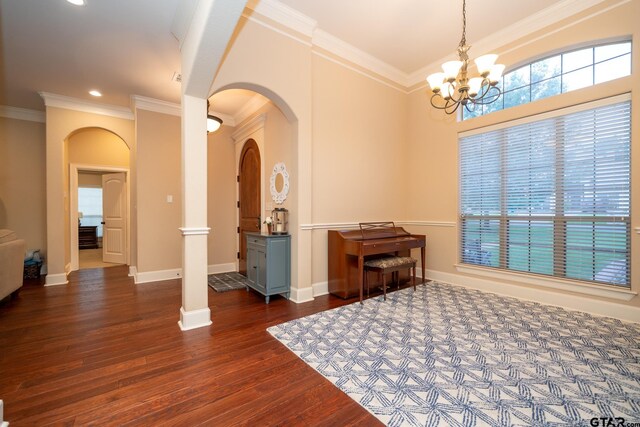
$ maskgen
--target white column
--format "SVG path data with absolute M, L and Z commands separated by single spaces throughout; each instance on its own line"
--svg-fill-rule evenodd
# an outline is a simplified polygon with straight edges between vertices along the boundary
M 207 169 L 206 100 L 209 96 L 212 82 L 247 0 L 199 0 L 195 2 L 180 2 L 178 14 L 181 18 L 174 25 L 173 31 L 180 39 L 182 82 L 182 189 L 183 225 L 181 229 L 183 236 L 183 257 L 182 304 L 179 324 L 182 330 L 186 330 L 207 326 L 212 323 L 208 300 L 207 273 L 208 266 L 207 249 L 207 238 L 209 231 L 207 224 Z
M 207 225 L 207 167 L 206 100 L 188 95 L 182 94 L 182 212 L 183 255 L 182 302 L 179 325 L 182 330 L 187 330 L 211 325 L 211 314 L 208 306 L 207 275 L 207 239 L 209 232 Z

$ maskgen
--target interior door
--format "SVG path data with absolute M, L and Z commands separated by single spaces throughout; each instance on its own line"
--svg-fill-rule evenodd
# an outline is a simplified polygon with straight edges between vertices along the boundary
M 245 232 L 259 232 L 261 229 L 261 208 L 260 204 L 261 198 L 260 167 L 260 155 L 258 147 L 254 140 L 249 139 L 244 145 L 240 158 L 239 171 L 239 248 L 239 272 L 246 276 L 246 243 Z
M 126 177 L 125 173 L 102 174 L 103 202 L 103 262 L 126 264 L 126 228 L 127 218 Z

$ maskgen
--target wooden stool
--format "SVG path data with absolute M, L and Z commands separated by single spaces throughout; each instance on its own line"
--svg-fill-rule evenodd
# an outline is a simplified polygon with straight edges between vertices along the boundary
M 385 275 L 388 273 L 396 273 L 396 281 L 399 290 L 399 277 L 398 272 L 405 269 L 412 269 L 412 284 L 415 292 L 416 286 L 416 268 L 417 260 L 411 257 L 395 256 L 369 260 L 364 262 L 364 277 L 363 286 L 367 286 L 367 298 L 369 295 L 369 286 L 367 278 L 367 271 L 373 271 L 378 272 L 382 279 L 384 299 L 386 302 L 386 284 Z M 359 303 L 363 303 L 362 298 L 361 298 Z

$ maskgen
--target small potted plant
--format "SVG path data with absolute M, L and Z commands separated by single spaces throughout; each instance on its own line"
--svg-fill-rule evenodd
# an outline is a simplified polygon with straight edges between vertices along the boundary
M 267 231 L 270 236 L 272 233 L 272 227 L 273 221 L 271 217 L 269 216 L 267 216 L 263 222 L 263 223 L 267 225 Z

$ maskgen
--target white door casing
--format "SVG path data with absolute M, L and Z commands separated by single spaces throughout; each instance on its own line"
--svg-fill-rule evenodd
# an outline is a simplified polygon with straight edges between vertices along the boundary
M 126 230 L 127 206 L 126 183 L 126 174 L 121 172 L 120 173 L 106 174 L 102 174 L 103 202 L 103 262 L 126 264 Z

